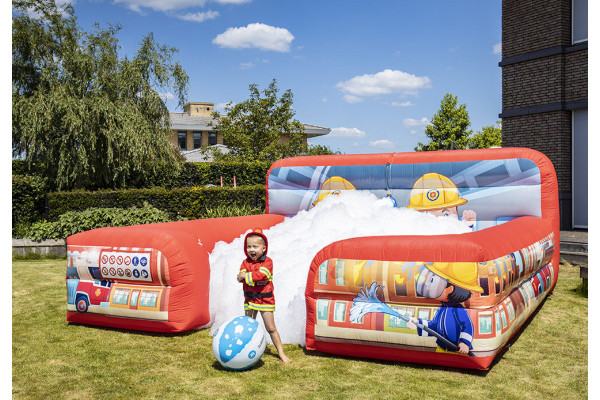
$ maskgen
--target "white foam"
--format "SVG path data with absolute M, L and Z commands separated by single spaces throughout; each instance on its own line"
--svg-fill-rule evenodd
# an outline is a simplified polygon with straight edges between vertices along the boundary
M 268 255 L 274 262 L 274 292 L 276 300 L 275 322 L 283 343 L 289 343 L 305 345 L 305 326 L 306 322 L 305 291 L 308 271 L 315 255 L 328 244 L 344 239 L 363 236 L 396 235 L 435 235 L 464 233 L 470 231 L 465 223 L 449 217 L 439 217 L 405 208 L 394 208 L 390 199 L 379 199 L 369 192 L 349 191 L 336 196 L 328 196 L 309 211 L 303 211 L 264 232 L 269 242 Z M 244 234 L 230 243 L 218 242 L 209 258 L 211 268 L 210 297 L 211 335 L 226 320 L 244 314 L 242 286 L 236 279 L 240 265 L 245 256 L 243 249 Z M 262 319 L 257 319 L 264 326 Z

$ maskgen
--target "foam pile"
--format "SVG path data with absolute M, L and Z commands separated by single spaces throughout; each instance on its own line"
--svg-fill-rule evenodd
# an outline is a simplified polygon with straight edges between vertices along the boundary
M 354 237 L 388 235 L 433 235 L 465 233 L 469 231 L 467 225 L 455 218 L 439 217 L 405 208 L 395 208 L 389 198 L 379 199 L 370 192 L 348 191 L 336 196 L 327 196 L 311 210 L 301 212 L 264 232 L 269 242 L 268 255 L 274 262 L 274 291 L 276 302 L 275 321 L 283 343 L 305 345 L 306 306 L 304 297 L 308 272 L 314 256 L 324 247 L 336 241 Z M 245 257 L 243 244 L 245 234 L 230 243 L 218 242 L 209 258 L 211 268 L 210 297 L 211 335 L 226 320 L 244 314 L 242 286 L 236 279 L 241 263 Z M 260 316 L 258 321 L 264 325 Z

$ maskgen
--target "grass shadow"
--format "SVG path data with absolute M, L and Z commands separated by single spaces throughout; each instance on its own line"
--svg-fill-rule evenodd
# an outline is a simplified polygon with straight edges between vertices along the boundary
M 99 330 L 103 331 L 112 332 L 116 332 L 141 336 L 154 337 L 185 337 L 193 335 L 208 328 L 200 329 L 194 329 L 182 332 L 154 332 L 138 330 L 127 329 L 92 325 L 74 322 L 68 322 L 67 325 Z
M 218 361 L 214 361 L 213 365 L 212 363 L 212 368 L 218 371 L 228 372 L 235 373 L 243 373 L 251 371 L 260 368 L 264 365 L 264 363 L 261 358 L 256 364 L 255 364 L 251 367 L 247 369 L 241 370 L 235 370 L 227 368 L 221 365 Z

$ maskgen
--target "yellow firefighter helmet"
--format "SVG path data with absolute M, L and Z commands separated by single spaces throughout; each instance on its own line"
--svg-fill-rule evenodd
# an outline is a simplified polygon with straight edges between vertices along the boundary
M 339 176 L 333 176 L 324 182 L 321 187 L 320 194 L 315 202 L 312 203 L 313 207 L 317 204 L 330 194 L 337 195 L 343 190 L 357 190 L 350 182 L 343 178 Z
M 461 198 L 458 190 L 456 186 L 450 179 L 443 175 L 436 173 L 427 173 L 416 181 L 411 191 L 410 198 L 410 204 L 407 208 L 412 208 L 419 211 L 441 209 L 459 206 L 466 203 L 466 199 Z
M 431 265 L 425 265 L 429 270 L 446 279 L 451 283 L 467 290 L 482 293 L 483 289 L 478 283 L 478 262 L 436 262 Z

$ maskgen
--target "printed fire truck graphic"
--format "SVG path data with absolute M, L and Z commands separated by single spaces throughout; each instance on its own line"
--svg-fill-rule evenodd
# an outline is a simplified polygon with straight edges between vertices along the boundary
M 168 301 L 170 289 L 170 282 L 166 260 L 160 251 L 148 248 L 118 248 L 95 246 L 68 246 L 67 291 L 67 312 L 73 312 L 101 314 L 120 317 L 151 320 L 168 320 Z

